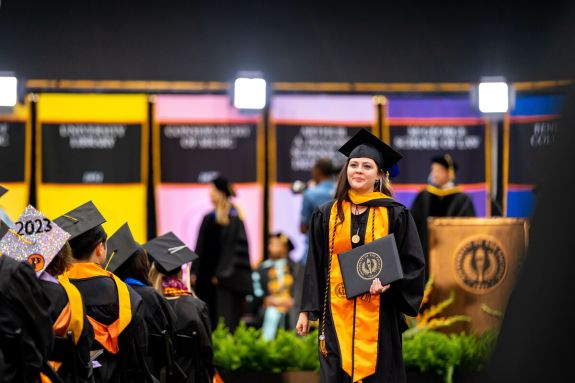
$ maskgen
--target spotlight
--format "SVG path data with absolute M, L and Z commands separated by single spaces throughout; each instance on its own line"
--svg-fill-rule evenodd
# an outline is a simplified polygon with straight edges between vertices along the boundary
M 267 97 L 266 80 L 262 77 L 260 73 L 254 72 L 250 73 L 244 72 L 239 74 L 239 77 L 234 81 L 233 92 L 233 103 L 235 108 L 242 110 L 260 110 L 266 107 Z

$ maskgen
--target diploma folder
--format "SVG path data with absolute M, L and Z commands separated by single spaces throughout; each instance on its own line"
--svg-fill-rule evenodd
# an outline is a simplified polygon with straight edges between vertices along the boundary
M 383 286 L 403 278 L 403 272 L 398 251 L 393 233 L 338 255 L 339 262 L 345 289 L 346 298 L 350 299 L 369 292 L 370 286 L 375 278 L 379 278 Z

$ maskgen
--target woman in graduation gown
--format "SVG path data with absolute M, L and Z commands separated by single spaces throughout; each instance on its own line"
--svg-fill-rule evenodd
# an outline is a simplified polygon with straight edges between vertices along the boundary
M 73 262 L 67 273 L 72 284 L 80 291 L 86 307 L 86 315 L 94 330 L 93 351 L 102 350 L 102 354 L 94 359 L 97 363 L 93 370 L 95 382 L 150 382 L 154 380 L 147 366 L 144 356 L 147 346 L 147 330 L 143 316 L 142 298 L 130 287 L 109 271 L 104 270 L 102 266 L 107 256 L 107 235 L 102 225 L 106 221 L 91 201 L 55 219 L 56 224 L 72 235 L 69 242 L 73 252 Z
M 150 278 L 155 289 L 166 298 L 176 315 L 175 336 L 176 362 L 187 376 L 176 382 L 211 382 L 215 372 L 213 364 L 213 351 L 211 341 L 211 327 L 207 305 L 195 296 L 192 291 L 182 280 L 182 265 L 197 259 L 197 255 L 192 251 L 178 238 L 171 232 L 154 239 L 143 245 L 153 261 L 150 273 Z
M 230 200 L 235 194 L 230 183 L 224 177 L 218 177 L 211 182 L 210 197 L 215 209 L 205 216 L 201 224 L 195 250 L 200 258 L 192 264 L 192 273 L 196 278 L 195 288 L 199 298 L 206 302 L 209 308 L 211 321 L 215 327 L 220 318 L 224 319 L 225 325 L 233 331 L 238 324 L 243 313 L 245 296 L 252 293 L 251 267 L 249 257 L 249 250 L 246 232 L 241 216 Z
M 27 229 L 19 232 L 11 230 L 0 240 L 0 248 L 6 255 L 15 259 L 25 261 L 31 265 L 39 278 L 39 284 L 51 303 L 50 312 L 50 323 L 56 338 L 49 359 L 51 369 L 55 371 L 61 380 L 65 382 L 92 382 L 92 371 L 90 359 L 90 349 L 93 339 L 93 331 L 84 314 L 85 310 L 82 298 L 79 292 L 70 282 L 65 271 L 71 263 L 71 249 L 67 241 L 70 235 L 60 228 L 32 206 L 28 206 L 17 222 Z M 50 372 L 44 371 L 41 377 L 43 382 L 50 382 L 52 378 L 56 378 Z M 28 231 L 30 223 L 34 224 L 34 230 Z
M 111 271 L 137 292 L 143 300 L 143 312 L 148 331 L 148 349 L 146 355 L 147 364 L 154 376 L 159 379 L 162 374 L 169 376 L 177 372 L 172 360 L 173 348 L 173 329 L 175 321 L 175 314 L 168 303 L 151 285 L 149 278 L 150 266 L 147 253 L 134 239 L 127 222 L 108 239 L 108 257 L 104 264 L 106 270 Z
M 349 157 L 339 176 L 335 201 L 324 204 L 313 213 L 310 228 L 310 244 L 304 279 L 302 302 L 297 327 L 299 335 L 306 335 L 309 330 L 309 320 L 320 318 L 320 370 L 321 382 L 406 382 L 406 377 L 402 357 L 402 332 L 407 328 L 402 314 L 415 316 L 419 309 L 424 289 L 424 256 L 413 219 L 405 207 L 391 198 L 387 172 L 402 156 L 366 130 L 361 130 L 338 150 Z M 347 300 L 337 255 L 392 233 L 394 234 L 405 278 L 383 287 L 378 279 L 373 280 L 369 293 Z

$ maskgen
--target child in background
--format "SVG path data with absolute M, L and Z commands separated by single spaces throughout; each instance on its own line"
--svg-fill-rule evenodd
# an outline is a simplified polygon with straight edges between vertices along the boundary
M 254 295 L 259 311 L 260 322 L 262 326 L 263 337 L 267 340 L 275 338 L 278 328 L 291 328 L 295 325 L 294 298 L 294 289 L 301 267 L 289 258 L 289 254 L 294 248 L 293 244 L 285 234 L 279 232 L 270 235 L 268 251 L 270 259 L 264 260 L 252 276 L 254 287 Z

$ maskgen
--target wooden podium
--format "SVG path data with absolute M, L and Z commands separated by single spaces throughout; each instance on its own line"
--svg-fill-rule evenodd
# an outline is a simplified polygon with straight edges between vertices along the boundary
M 513 288 L 523 259 L 526 253 L 528 238 L 528 223 L 527 219 L 503 218 L 430 218 L 428 222 L 429 234 L 429 270 L 434 279 L 434 286 L 431 297 L 431 305 L 448 298 L 452 290 L 455 294 L 455 301 L 440 315 L 445 316 L 461 314 L 471 317 L 471 322 L 453 325 L 446 330 L 451 331 L 476 331 L 481 334 L 484 330 L 500 325 L 501 319 L 496 312 L 504 312 L 510 295 Z

